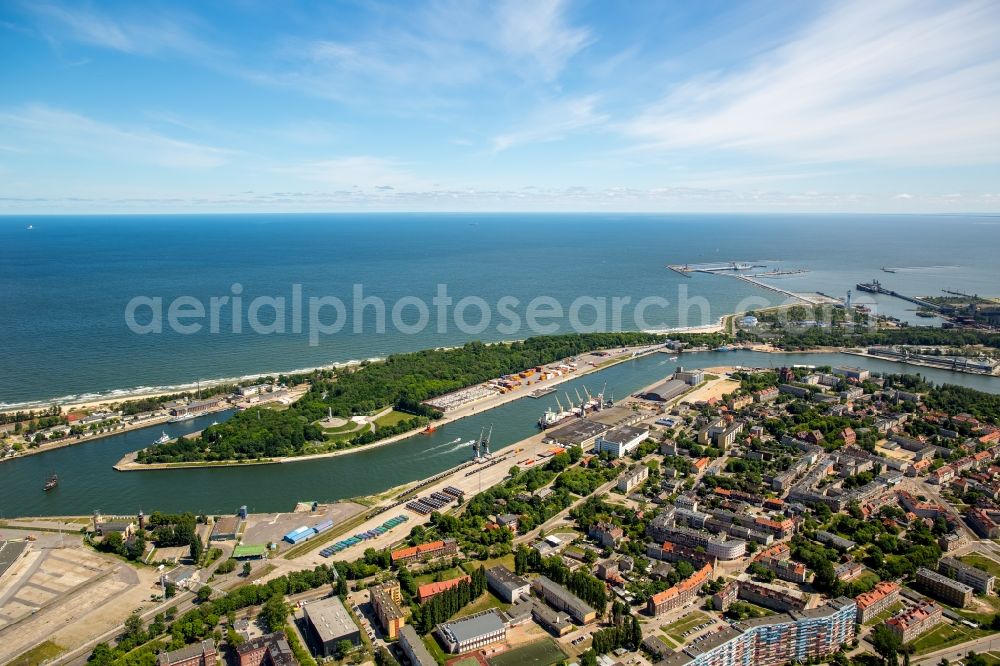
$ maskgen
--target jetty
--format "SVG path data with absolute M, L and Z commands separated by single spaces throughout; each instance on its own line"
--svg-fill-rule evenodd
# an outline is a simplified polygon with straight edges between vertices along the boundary
M 869 283 L 859 283 L 855 285 L 857 289 L 864 292 L 881 294 L 890 296 L 913 303 L 922 307 L 939 312 L 942 310 L 941 306 L 925 300 L 905 295 L 895 291 L 887 289 L 877 280 L 873 280 Z

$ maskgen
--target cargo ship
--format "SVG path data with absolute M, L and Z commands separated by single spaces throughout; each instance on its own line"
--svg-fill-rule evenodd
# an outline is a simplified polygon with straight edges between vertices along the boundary
M 585 386 L 584 390 L 587 400 L 582 399 L 577 391 L 576 395 L 580 405 L 574 407 L 573 402 L 567 392 L 566 397 L 570 408 L 564 409 L 557 396 L 555 400 L 559 411 L 549 408 L 538 420 L 538 426 L 543 430 L 551 428 L 573 417 L 584 417 L 587 413 L 598 411 L 603 408 L 611 406 L 610 401 L 604 401 L 604 392 L 592 397 Z
M 58 484 L 58 477 L 54 472 L 51 477 L 46 481 L 43 487 L 43 491 L 49 491 L 54 489 Z

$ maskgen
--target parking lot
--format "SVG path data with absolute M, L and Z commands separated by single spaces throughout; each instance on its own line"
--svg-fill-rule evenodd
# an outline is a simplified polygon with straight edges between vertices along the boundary
M 351 502 L 339 502 L 320 506 L 316 512 L 301 512 L 270 514 L 251 514 L 247 520 L 247 525 L 242 537 L 243 543 L 265 545 L 271 543 L 279 544 L 279 550 L 292 547 L 281 540 L 284 535 L 299 527 L 315 525 L 326 520 L 333 520 L 334 527 L 356 515 L 366 508 L 361 505 Z

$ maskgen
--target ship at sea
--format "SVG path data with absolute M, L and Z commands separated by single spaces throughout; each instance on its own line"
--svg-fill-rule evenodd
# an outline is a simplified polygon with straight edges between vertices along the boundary
M 155 446 L 156 445 L 164 444 L 170 441 L 171 437 L 164 432 L 162 432 L 160 437 L 157 438 L 154 442 Z
M 58 484 L 58 477 L 54 472 L 49 479 L 45 483 L 43 487 L 43 491 L 50 491 L 54 489 Z

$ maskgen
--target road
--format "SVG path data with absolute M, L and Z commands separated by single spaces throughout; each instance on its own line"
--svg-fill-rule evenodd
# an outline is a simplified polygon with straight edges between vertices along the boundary
M 1000 650 L 1000 634 L 995 634 L 984 637 L 955 646 L 916 657 L 911 658 L 911 666 L 926 665 L 926 666 L 935 665 L 943 659 L 953 662 L 963 659 L 970 650 L 980 653 Z

